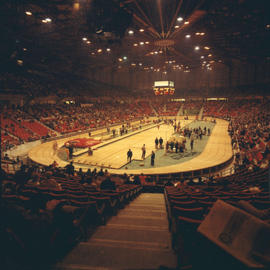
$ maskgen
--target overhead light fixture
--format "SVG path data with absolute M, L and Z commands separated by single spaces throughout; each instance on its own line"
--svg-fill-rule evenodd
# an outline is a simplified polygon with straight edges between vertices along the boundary
M 97 52 L 100 53 L 102 52 L 102 49 L 98 49 Z
M 209 50 L 211 48 L 207 46 L 204 47 L 205 50 Z
M 149 44 L 149 41 L 146 41 L 145 44 Z
M 96 34 L 101 34 L 103 31 L 103 29 L 98 29 L 97 31 L 96 29 Z
M 123 60 L 127 60 L 127 57 L 125 56 L 124 55 Z
M 200 35 L 202 35 L 202 36 L 206 34 L 203 32 L 201 32 Z
M 144 45 L 144 42 L 140 42 L 140 45 Z
M 136 43 L 134 43 L 133 46 L 138 46 L 138 44 Z
M 109 52 L 112 50 L 109 48 L 107 48 L 106 51 Z
M 196 32 L 195 35 L 200 35 L 200 33 L 198 32 Z
M 202 59 L 204 59 L 204 56 L 199 57 Z
M 144 28 L 143 30 L 142 28 L 138 31 L 143 32 L 144 32 Z
M 23 60 L 18 59 L 17 62 L 18 65 L 22 66 L 23 64 Z
M 208 57 L 212 57 L 212 54 L 208 54 Z
M 142 63 L 139 63 L 139 66 L 142 66 Z
M 178 17 L 177 20 L 179 22 L 183 21 L 183 18 L 182 17 Z
M 42 22 L 45 23 L 50 23 L 52 20 L 51 19 L 47 17 L 48 18 L 43 19 Z
M 175 25 L 175 26 L 173 27 L 177 29 L 181 27 L 179 25 Z
M 82 38 L 83 41 L 87 41 L 87 38 L 85 37 Z
M 133 35 L 134 33 L 134 31 L 133 30 L 129 30 L 128 33 L 129 35 Z
M 25 14 L 29 16 L 33 15 L 32 14 L 32 12 L 30 11 L 26 11 Z
M 124 60 L 122 58 L 118 58 L 118 61 L 121 62 Z
M 89 44 L 92 42 L 88 41 L 85 43 Z
M 189 21 L 185 21 L 184 24 L 187 25 L 189 24 Z
M 199 46 L 194 46 L 196 47 L 193 49 L 198 50 L 201 48 Z
M 192 36 L 189 34 L 188 34 L 184 37 L 189 38 Z

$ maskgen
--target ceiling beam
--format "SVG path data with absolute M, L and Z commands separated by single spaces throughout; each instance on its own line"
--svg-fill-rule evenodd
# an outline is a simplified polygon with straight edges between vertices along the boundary
M 174 25 L 177 18 L 178 14 L 183 2 L 183 0 L 179 0 L 178 5 L 176 11 L 172 20 L 168 31 L 166 35 L 166 38 L 168 38 L 168 36 L 169 36 L 173 25 Z
M 193 24 L 197 22 L 200 19 L 206 14 L 206 11 L 200 10 L 195 10 L 188 19 L 187 21 L 190 23 L 186 24 L 183 23 L 181 27 L 177 29 L 170 34 L 169 38 L 172 38 L 177 34 L 181 32 L 185 29 L 189 27 Z
M 156 38 L 160 38 L 160 36 L 158 32 L 151 26 L 142 19 L 139 16 L 134 13 L 133 14 L 133 18 L 140 23 L 146 27 L 149 31 L 152 36 Z
M 154 30 L 154 27 L 149 18 L 143 10 L 137 1 L 138 0 L 134 0 L 136 5 L 138 9 L 142 14 L 145 18 L 149 25 L 151 25 L 153 28 Z M 156 32 L 158 33 L 157 30 Z
M 165 36 L 164 27 L 163 20 L 162 9 L 161 4 L 161 0 L 157 0 L 158 6 L 159 15 L 161 27 L 162 32 L 161 33 L 161 37 L 164 38 Z

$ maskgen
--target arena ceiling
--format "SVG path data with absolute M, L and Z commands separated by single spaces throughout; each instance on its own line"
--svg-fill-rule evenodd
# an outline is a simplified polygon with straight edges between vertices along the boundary
M 0 28 L 2 33 L 1 54 L 2 70 L 9 67 L 10 63 L 39 70 L 48 70 L 52 72 L 68 71 L 82 74 L 87 70 L 112 69 L 126 68 L 130 70 L 143 70 L 157 72 L 166 72 L 172 69 L 177 69 L 188 72 L 190 69 L 200 67 L 210 69 L 216 63 L 229 65 L 231 61 L 250 62 L 270 61 L 270 13 L 266 0 L 162 0 L 38 0 L 6 0 L 1 5 Z

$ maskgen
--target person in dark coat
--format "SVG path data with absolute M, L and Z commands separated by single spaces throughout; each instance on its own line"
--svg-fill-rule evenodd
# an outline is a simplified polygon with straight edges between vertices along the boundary
M 66 172 L 68 175 L 74 175 L 75 167 L 74 169 L 73 162 L 70 162 L 69 164 L 65 166 Z
M 160 147 L 162 150 L 163 145 L 163 141 L 162 137 L 160 137 L 159 142 Z
M 131 162 L 133 154 L 133 153 L 130 148 L 127 153 L 127 161 Z
M 155 155 L 154 151 L 152 151 L 151 156 L 151 166 L 154 166 L 155 159 Z
M 157 137 L 156 136 L 155 142 L 155 146 L 157 150 L 159 142 L 159 141 Z

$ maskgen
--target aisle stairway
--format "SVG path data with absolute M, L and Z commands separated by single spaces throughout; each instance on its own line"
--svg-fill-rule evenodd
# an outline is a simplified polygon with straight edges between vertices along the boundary
M 119 212 L 118 214 L 110 219 L 105 226 L 100 226 L 92 236 L 88 242 L 82 242 L 67 255 L 58 266 L 57 269 L 79 269 L 90 270 L 95 269 L 99 270 L 110 269 L 152 269 L 175 269 L 177 265 L 177 259 L 171 248 L 171 243 L 164 198 L 164 194 L 157 194 L 143 193 L 136 199 Z

